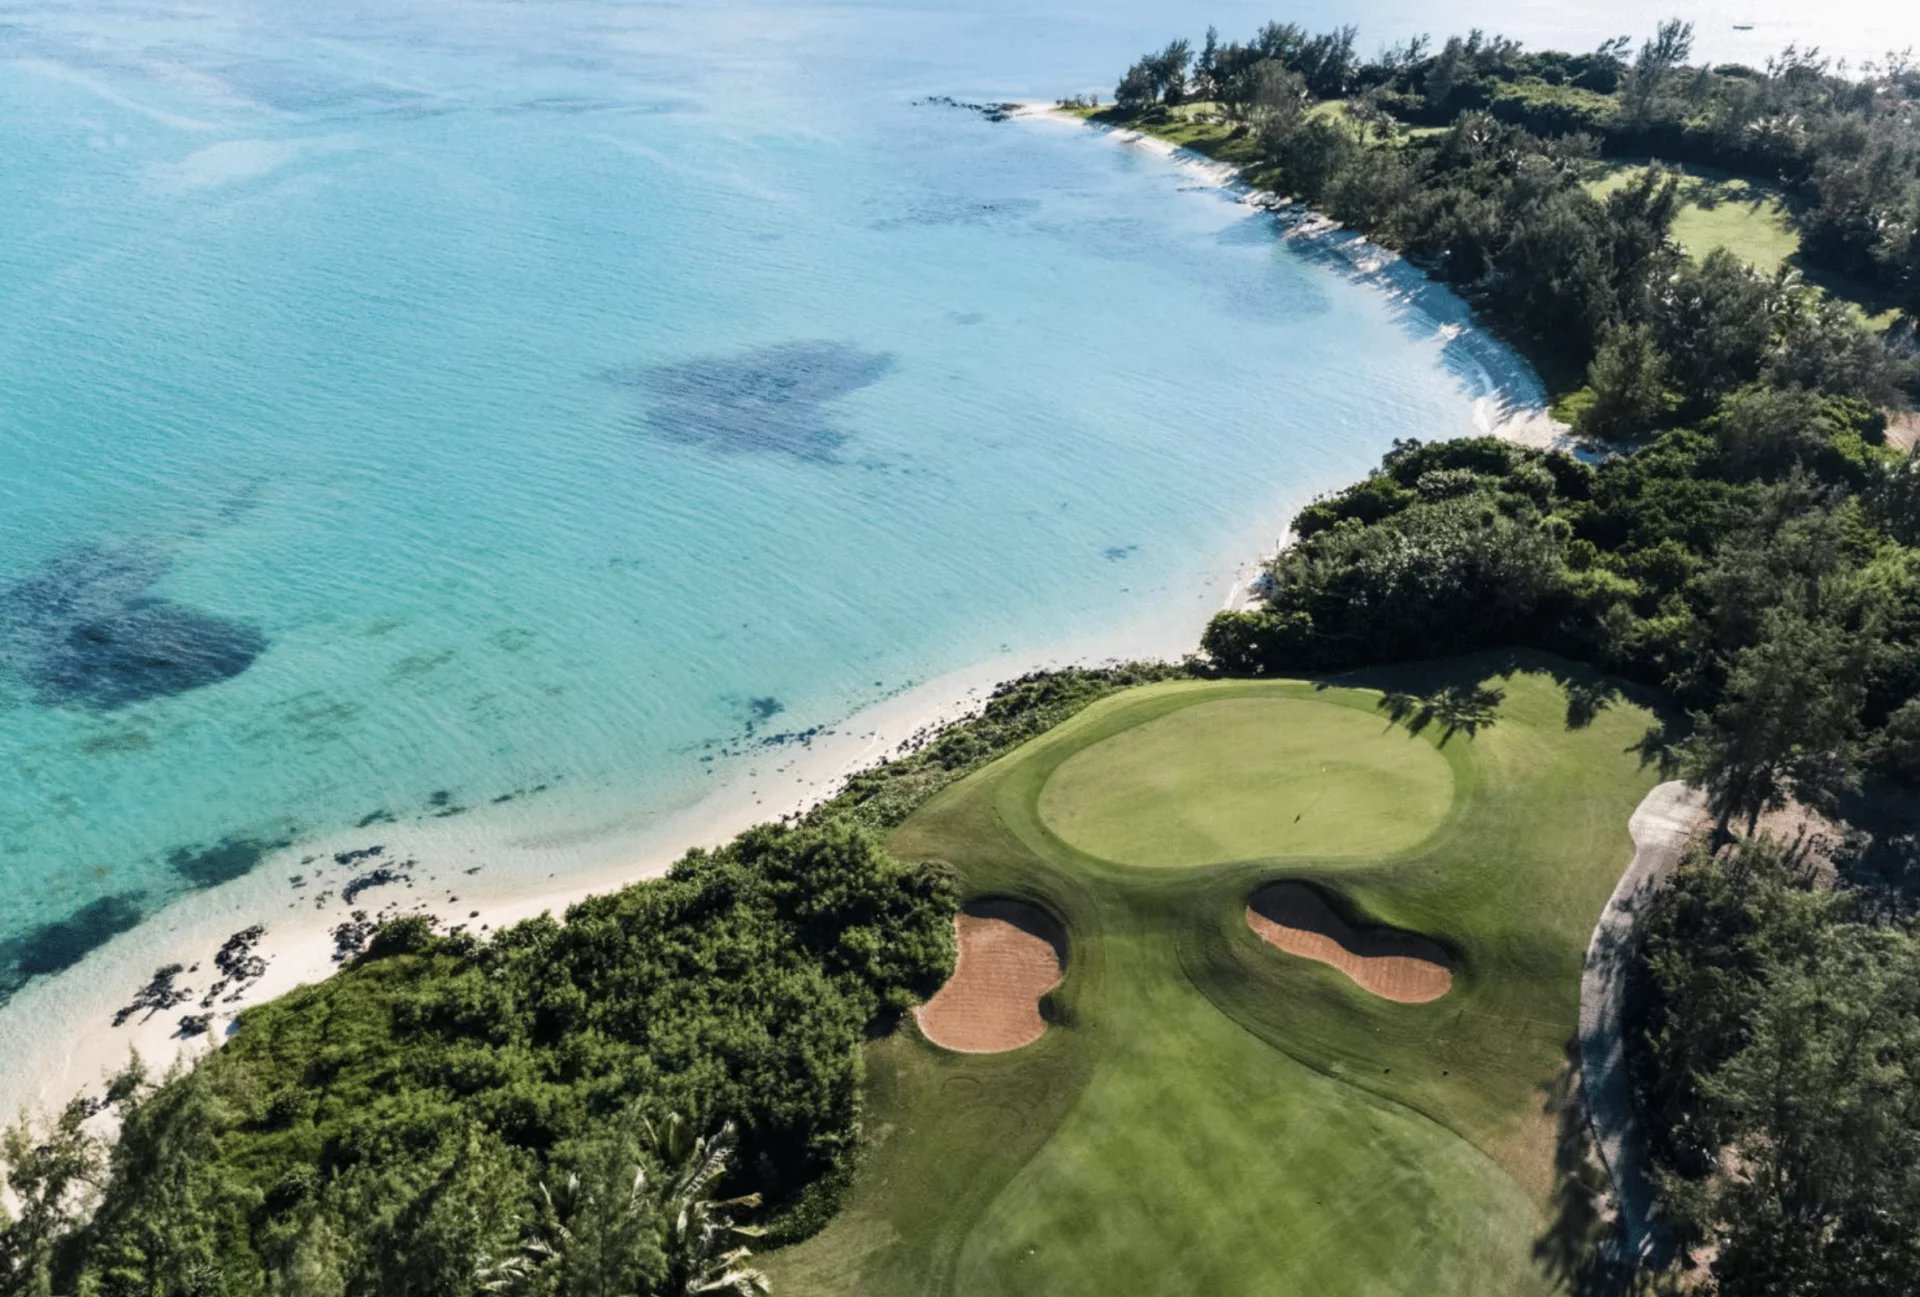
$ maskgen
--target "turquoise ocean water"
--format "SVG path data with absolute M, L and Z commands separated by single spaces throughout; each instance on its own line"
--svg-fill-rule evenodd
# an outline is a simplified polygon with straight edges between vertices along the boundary
M 954 4 L 266 3 L 0 4 L 0 947 L 0 999 L 189 890 L 243 875 L 271 845 L 330 838 L 356 825 L 463 823 L 469 836 L 619 835 L 696 796 L 741 749 L 829 724 L 906 685 L 984 658 L 1136 621 L 1206 585 L 1249 537 L 1279 534 L 1278 508 L 1361 473 L 1397 437 L 1467 434 L 1485 373 L 1377 290 L 1275 243 L 1267 220 L 1167 164 L 1082 130 L 990 122 L 919 97 L 1001 98 L 1103 88 L 1139 49 L 1212 20 L 1237 36 L 1273 14 L 1262 4 L 1170 8 L 1137 0 Z M 1538 43 L 1587 44 L 1669 6 L 1487 6 L 1477 20 Z M 1457 5 L 1316 3 L 1278 16 L 1363 24 L 1363 45 L 1476 20 Z M 1715 48 L 1746 57 L 1804 33 L 1724 7 L 1701 14 Z M 1861 53 L 1885 45 L 1870 6 L 1844 24 Z

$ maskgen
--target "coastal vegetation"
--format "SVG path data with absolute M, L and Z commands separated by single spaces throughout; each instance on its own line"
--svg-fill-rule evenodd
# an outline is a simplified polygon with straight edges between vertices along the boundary
M 938 790 L 1102 697 L 1136 684 L 1185 674 L 1181 667 L 1152 665 L 1049 673 L 1003 684 L 977 716 L 864 773 L 799 826 L 757 828 L 721 850 L 691 852 L 669 874 L 492 935 L 437 934 L 419 917 L 390 921 L 342 973 L 242 1014 L 232 1039 L 194 1068 L 154 1078 L 137 1065 L 48 1122 L 20 1121 L 0 1141 L 11 1209 L 0 1201 L 0 1294 L 478 1293 L 642 1294 L 693 1291 L 674 1277 L 709 1262 L 703 1281 L 753 1269 L 737 1252 L 748 1228 L 769 1243 L 815 1231 L 830 1215 L 853 1169 L 862 1110 L 863 1042 L 937 987 L 951 969 L 954 884 L 943 868 L 899 864 L 877 836 Z M 689 1233 L 676 1225 L 692 1185 L 711 1227 Z M 95 1133 L 103 1106 L 120 1127 L 111 1145 Z
M 1315 37 L 1290 24 L 1269 24 L 1247 42 L 1175 42 L 1130 68 L 1099 121 L 1142 128 L 1246 168 L 1251 177 L 1395 248 L 1462 292 L 1563 391 L 1621 386 L 1625 372 L 1640 378 L 1633 401 L 1607 389 L 1583 429 L 1599 436 L 1637 435 L 1697 418 L 1728 388 L 1768 378 L 1885 404 L 1912 375 L 1878 348 L 1852 308 L 1805 282 L 1807 273 L 1867 301 L 1907 337 L 1920 310 L 1920 71 L 1900 56 L 1854 80 L 1811 53 L 1789 49 L 1763 69 L 1689 66 L 1691 28 L 1674 21 L 1633 55 L 1624 39 L 1583 55 L 1533 51 L 1477 32 L 1434 49 L 1422 38 L 1361 59 L 1351 27 Z M 1677 170 L 1649 166 L 1593 193 L 1598 160 L 1651 158 L 1731 172 L 1780 195 L 1796 246 L 1783 256 L 1734 238 L 1727 258 L 1690 261 L 1674 236 L 1676 220 L 1697 232 L 1708 193 Z M 1645 345 L 1653 367 L 1590 369 L 1602 355 Z M 1708 338 L 1718 344 L 1708 375 L 1687 362 Z
M 6 1151 L 11 1187 L 25 1205 L 5 1233 L 5 1291 L 132 1293 L 352 1292 L 469 1294 L 482 1290 L 609 1294 L 695 1291 L 668 1281 L 730 1255 L 728 1221 L 748 1203 L 714 1207 L 711 1229 L 686 1233 L 672 1198 L 693 1182 L 724 1201 L 742 1184 L 761 1196 L 773 1235 L 817 1227 L 850 1166 L 859 1109 L 860 1042 L 938 984 L 951 967 L 953 886 L 940 870 L 900 865 L 863 829 L 840 823 L 795 829 L 759 828 L 719 851 L 693 851 L 666 876 L 573 906 L 564 925 L 543 916 L 481 940 L 436 934 L 420 917 L 389 922 L 350 969 L 245 1014 L 233 1039 L 197 1066 L 152 1085 L 136 1068 L 111 1087 L 121 1133 L 104 1162 L 83 1131 L 87 1108 L 68 1111 L 51 1137 L 15 1130 Z M 55 1147 L 76 1169 L 51 1175 L 39 1147 Z M 725 1153 L 734 1175 L 692 1169 Z M 696 1150 L 693 1130 L 716 1132 Z
M 1648 738 L 1711 793 L 1722 822 L 1751 823 L 1791 798 L 1828 808 L 1870 778 L 1913 786 L 1908 741 L 1920 679 L 1920 557 L 1906 541 L 1915 466 L 1875 444 L 1881 416 L 1858 404 L 1786 389 L 1738 393 L 1703 428 L 1669 431 L 1645 448 L 1595 466 L 1489 439 L 1397 447 L 1374 476 L 1303 511 L 1297 544 L 1273 561 L 1263 607 L 1216 617 L 1203 640 L 1214 660 L 1240 673 L 1289 674 L 1504 644 L 1528 644 L 1590 661 L 1619 676 L 1659 686 L 1693 715 L 1690 731 L 1664 730 Z
M 1551 367 L 1585 372 L 1578 428 L 1636 448 L 1596 465 L 1487 439 L 1397 446 L 1369 479 L 1308 507 L 1295 522 L 1299 543 L 1272 561 L 1262 608 L 1217 617 L 1202 644 L 1226 672 L 1282 675 L 1523 642 L 1667 689 L 1698 722 L 1675 753 L 1712 793 L 1723 825 L 1798 798 L 1825 805 L 1869 773 L 1902 780 L 1920 669 L 1914 461 L 1886 441 L 1890 410 L 1908 400 L 1917 376 L 1910 348 L 1868 332 L 1848 310 L 1781 273 L 1764 274 L 1725 246 L 1691 259 L 1672 237 L 1684 196 L 1679 175 L 1644 166 L 1599 198 L 1582 182 L 1592 157 L 1659 141 L 1805 179 L 1801 254 L 1866 275 L 1868 257 L 1842 255 L 1846 176 L 1875 169 L 1873 218 L 1886 245 L 1870 270 L 1888 292 L 1911 292 L 1909 257 L 1920 214 L 1920 80 L 1903 59 L 1854 82 L 1791 50 L 1761 74 L 1742 68 L 1687 68 L 1691 29 L 1670 22 L 1633 57 L 1620 41 L 1583 56 L 1533 52 L 1477 34 L 1434 51 L 1417 41 L 1360 61 L 1349 29 L 1317 37 L 1275 23 L 1245 44 L 1175 42 L 1129 69 L 1104 117 L 1220 150 L 1266 186 L 1324 208 L 1459 286 L 1498 329 Z M 1194 101 L 1217 106 L 1217 135 L 1194 137 Z M 1401 128 L 1453 114 L 1442 133 L 1401 142 Z M 1780 140 L 1763 128 L 1790 110 L 1802 123 Z M 1316 99 L 1340 97 L 1338 116 L 1312 112 Z M 1814 138 L 1831 146 L 1817 162 L 1802 152 Z

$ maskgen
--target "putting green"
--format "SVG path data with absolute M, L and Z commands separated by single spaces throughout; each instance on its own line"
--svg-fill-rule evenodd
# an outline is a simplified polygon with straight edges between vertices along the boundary
M 1006 1054 L 957 1054 L 931 1045 L 909 1024 L 867 1048 L 863 1163 L 838 1215 L 814 1238 L 761 1256 L 781 1297 L 1260 1297 L 1295 1293 L 1326 1297 L 1552 1297 L 1596 1246 L 1582 1119 L 1564 1065 L 1576 1028 L 1580 967 L 1593 922 L 1632 852 L 1626 820 L 1658 776 L 1633 754 L 1654 716 L 1581 667 L 1544 657 L 1489 655 L 1375 671 L 1334 684 L 1280 681 L 1179 682 L 1142 687 L 1107 698 L 930 799 L 892 833 L 896 855 L 950 864 L 970 895 L 1031 897 L 1065 925 L 1069 960 L 1038 1040 Z M 1434 937 L 1454 956 L 1452 989 L 1430 1003 L 1395 1003 L 1364 990 L 1333 966 L 1276 952 L 1246 923 L 1247 898 L 1276 877 L 1298 878 L 1341 893 L 1368 921 Z M 1333 753 L 1321 796 L 1348 802 L 1347 820 L 1238 802 L 1267 783 L 1311 785 Z M 1486 716 L 1451 735 L 1387 700 L 1467 691 L 1487 700 Z M 1349 832 L 1355 806 L 1396 828 L 1373 856 Z M 1196 800 L 1237 821 L 1232 836 L 1198 839 Z M 1146 869 L 1121 860 L 1217 860 Z
M 1453 801 L 1453 772 L 1433 744 L 1364 711 L 1311 698 L 1252 696 L 1194 703 L 1106 738 L 1061 763 L 1042 788 L 1038 806 L 1042 822 L 1071 846 L 1108 860 L 1151 866 L 1181 866 L 1312 852 L 1318 858 L 1388 855 L 1416 845 L 1443 821 Z

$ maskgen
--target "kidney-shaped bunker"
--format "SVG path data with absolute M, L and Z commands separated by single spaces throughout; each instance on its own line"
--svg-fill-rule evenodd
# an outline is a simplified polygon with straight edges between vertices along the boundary
M 1372 926 L 1349 920 L 1321 890 L 1304 882 L 1284 881 L 1266 884 L 1251 896 L 1245 913 L 1248 924 L 1263 940 L 1285 952 L 1331 965 L 1370 993 L 1396 1001 L 1418 1003 L 1440 998 L 1451 988 L 1452 976 L 1447 952 L 1437 943 L 1422 935 L 1382 926 Z
M 1042 997 L 1061 983 L 1066 957 L 1065 935 L 1059 924 L 1041 908 L 1018 900 L 997 898 L 969 901 L 955 918 L 958 953 L 954 974 L 934 997 L 916 1011 L 922 1033 L 935 1044 L 958 1052 L 983 1053 L 1013 1050 L 1040 1038 L 1047 1024 L 1039 1009 Z

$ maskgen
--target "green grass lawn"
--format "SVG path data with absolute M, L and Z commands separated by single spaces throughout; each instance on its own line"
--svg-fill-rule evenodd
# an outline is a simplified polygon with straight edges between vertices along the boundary
M 1260 159 L 1251 134 L 1227 121 L 1220 103 L 1200 101 L 1157 110 L 1145 118 L 1113 107 L 1067 110 L 1090 122 L 1148 133 L 1217 159 L 1245 167 L 1258 167 Z M 1346 99 L 1316 101 L 1308 110 L 1308 118 L 1348 122 Z M 1396 142 L 1403 145 L 1412 139 L 1443 133 L 1445 128 L 1402 128 Z M 1278 179 L 1277 175 L 1253 175 L 1248 178 L 1264 186 Z
M 1768 275 L 1790 264 L 1807 282 L 1854 306 L 1867 326 L 1883 331 L 1900 313 L 1874 288 L 1806 266 L 1799 256 L 1801 242 L 1790 200 L 1778 189 L 1747 177 L 1702 166 L 1675 167 L 1682 175 L 1682 205 L 1674 221 L 1673 236 L 1698 259 L 1723 248 Z M 1643 161 L 1616 161 L 1601 166 L 1587 184 L 1589 192 L 1603 199 L 1644 172 L 1649 164 Z
M 1224 119 L 1217 103 L 1191 103 L 1164 110 L 1152 117 L 1144 119 L 1110 106 L 1101 109 L 1077 110 L 1077 115 L 1094 124 L 1150 134 L 1207 156 L 1242 167 L 1253 167 L 1259 160 L 1251 136 L 1243 132 L 1236 135 L 1236 127 Z
M 1182 866 L 1304 852 L 1341 857 L 1376 855 L 1409 847 L 1427 835 L 1447 814 L 1454 795 L 1450 766 L 1433 746 L 1412 736 L 1397 744 L 1382 744 L 1374 716 L 1309 700 L 1277 697 L 1232 699 L 1182 706 L 1075 754 L 1052 773 L 1037 806 L 1044 825 L 1077 849 L 1123 863 Z
M 1743 177 L 1698 167 L 1682 169 L 1682 205 L 1676 217 L 1673 234 L 1694 257 L 1703 257 L 1714 250 L 1726 249 L 1761 271 L 1771 274 L 1797 254 L 1801 243 L 1788 202 L 1778 190 Z M 1647 163 L 1617 162 L 1602 166 L 1586 186 L 1600 200 L 1623 188 L 1646 171 Z
M 1588 719 L 1598 680 L 1552 659 L 1483 657 L 1345 676 L 1338 682 L 1184 682 L 1144 687 L 1108 699 L 937 796 L 894 833 L 897 853 L 950 862 L 971 894 L 1023 895 L 1056 913 L 1070 934 L 1066 979 L 1048 1002 L 1053 1027 L 1033 1046 L 997 1056 L 948 1054 L 924 1042 L 910 1024 L 868 1048 L 867 1155 L 842 1213 L 819 1237 L 764 1258 L 781 1294 L 1107 1296 L 1113 1294 L 1543 1294 L 1554 1289 L 1556 1259 L 1591 1246 L 1589 1218 L 1554 1189 L 1580 1126 L 1564 1105 L 1564 1062 L 1575 1028 L 1579 966 L 1592 923 L 1631 852 L 1626 818 L 1657 777 L 1632 752 L 1651 719 L 1644 705 L 1617 696 Z M 1427 1005 L 1382 1001 L 1323 964 L 1275 952 L 1247 929 L 1242 907 L 1256 885 L 1279 876 L 1310 878 L 1341 891 L 1371 919 L 1436 937 L 1455 953 L 1455 989 Z M 1292 777 L 1351 807 L 1351 818 L 1395 823 L 1395 836 L 1364 855 L 1338 817 L 1308 817 L 1286 783 Z M 1157 811 L 1179 821 L 1183 869 L 1117 863 L 1137 853 L 1103 817 L 1154 841 Z M 1453 732 L 1404 700 L 1446 689 L 1491 691 Z M 1207 854 L 1206 804 L 1233 822 Z M 1078 808 L 1073 845 L 1055 831 L 1063 798 Z

